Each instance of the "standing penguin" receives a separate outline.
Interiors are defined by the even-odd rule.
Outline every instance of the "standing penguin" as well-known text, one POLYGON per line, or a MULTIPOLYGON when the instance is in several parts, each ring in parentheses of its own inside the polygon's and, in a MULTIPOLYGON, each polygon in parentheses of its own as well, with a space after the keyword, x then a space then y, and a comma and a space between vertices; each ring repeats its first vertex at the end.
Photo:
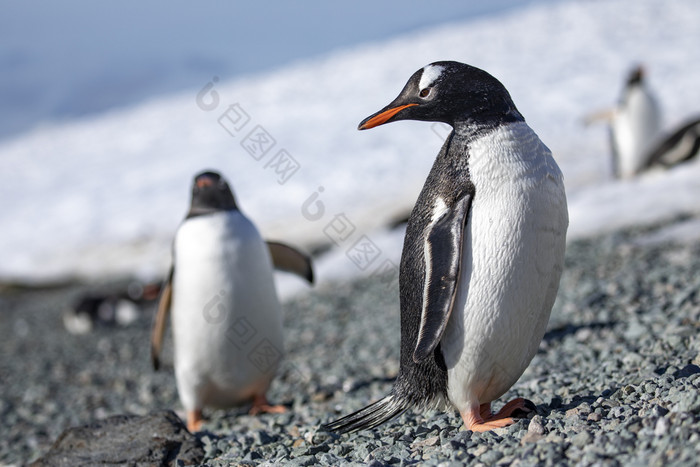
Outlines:
POLYGON ((662 122, 660 107, 646 84, 645 73, 643 66, 637 66, 630 71, 617 106, 613 109, 594 113, 586 117, 584 121, 587 125, 597 121, 606 121, 610 126, 610 140, 613 175, 617 178, 631 178, 648 169, 650 165, 649 156, 661 134, 662 122))
POLYGON ((649 153, 659 137, 662 125, 660 107, 646 85, 644 70, 640 65, 630 72, 619 103, 612 116, 611 129, 613 160, 613 170, 616 178, 629 178, 634 176, 645 169, 649 153))
POLYGON ((441 121, 453 127, 436 159, 408 221, 400 268, 401 344, 400 371, 389 395, 363 409, 325 426, 330 430, 344 432, 374 427, 412 407, 424 408, 449 402, 458 410, 468 430, 485 431, 513 423, 512 415, 535 408, 531 402, 519 398, 508 403, 496 414, 491 414, 490 403, 508 390, 522 374, 539 348, 556 295, 563 266, 568 215, 562 175, 550 152, 524 120, 503 85, 488 73, 466 64, 448 61, 433 63, 415 72, 393 103, 359 123, 360 130, 399 120, 441 121))
POLYGON ((285 411, 283 406, 270 406, 265 396, 281 358, 283 345, 282 316, 273 278, 273 264, 313 282, 313 273, 309 258, 288 246, 278 243, 265 243, 255 227, 239 210, 229 185, 217 172, 202 172, 194 178, 191 204, 188 214, 176 233, 173 248, 173 265, 162 293, 152 333, 152 359, 155 370, 159 368, 159 359, 168 312, 172 312, 174 363, 179 397, 187 413, 187 423, 189 431, 197 431, 201 428, 203 407, 226 408, 252 401, 251 413, 285 411))

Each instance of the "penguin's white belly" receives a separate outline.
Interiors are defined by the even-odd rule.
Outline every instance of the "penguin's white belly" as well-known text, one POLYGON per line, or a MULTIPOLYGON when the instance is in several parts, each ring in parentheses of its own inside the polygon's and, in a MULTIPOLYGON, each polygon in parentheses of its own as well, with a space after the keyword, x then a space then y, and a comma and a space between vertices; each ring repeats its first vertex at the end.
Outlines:
POLYGON ((613 136, 617 151, 619 173, 624 179, 635 175, 642 169, 646 161, 645 159, 653 145, 658 140, 661 130, 661 124, 660 113, 654 99, 643 89, 635 88, 628 93, 623 107, 618 109, 613 120, 613 136))
POLYGON ((562 176, 549 151, 524 122, 503 127, 473 143, 470 149, 470 175, 475 187, 475 195, 465 229, 460 277, 456 300, 441 345, 448 371, 448 398, 460 410, 496 399, 511 387, 523 373, 536 352, 543 336, 556 295, 563 264, 568 217, 562 176))
POLYGON ((175 241, 175 274, 173 278, 172 321, 174 336, 176 379, 181 400, 186 409, 198 409, 204 406, 227 407, 245 402, 257 394, 264 394, 271 381, 282 353, 282 316, 274 285, 272 266, 267 248, 253 224, 238 211, 228 211, 189 219, 179 228, 175 241))

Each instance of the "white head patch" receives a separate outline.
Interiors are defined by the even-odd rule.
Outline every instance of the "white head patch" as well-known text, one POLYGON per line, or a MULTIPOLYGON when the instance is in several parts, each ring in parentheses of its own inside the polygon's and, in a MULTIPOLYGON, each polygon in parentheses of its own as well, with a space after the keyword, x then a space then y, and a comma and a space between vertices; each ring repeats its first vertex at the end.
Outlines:
POLYGON ((440 77, 444 68, 443 66, 435 65, 429 65, 424 67, 419 84, 419 89, 422 90, 428 87, 440 77))

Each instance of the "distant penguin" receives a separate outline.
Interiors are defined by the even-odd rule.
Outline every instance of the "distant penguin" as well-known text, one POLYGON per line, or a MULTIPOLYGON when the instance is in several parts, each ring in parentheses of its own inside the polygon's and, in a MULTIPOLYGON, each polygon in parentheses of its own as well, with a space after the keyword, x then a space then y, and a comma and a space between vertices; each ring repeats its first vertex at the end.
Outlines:
POLYGON ((415 72, 394 102, 359 123, 361 130, 400 120, 442 121, 453 127, 436 159, 408 221, 400 268, 401 348, 400 371, 389 395, 359 411, 324 426, 341 433, 375 427, 411 408, 443 407, 448 402, 457 409, 469 431, 485 431, 513 424, 513 417, 535 409, 531 402, 518 397, 493 415, 490 403, 501 396, 518 380, 539 348, 556 295, 563 267, 568 214, 562 174, 551 153, 525 121, 502 84, 483 70, 461 63, 446 61, 433 63, 415 72))
POLYGON ((617 178, 631 178, 644 170, 646 163, 646 156, 657 141, 661 133, 662 123, 660 108, 655 98, 647 86, 643 67, 639 66, 630 72, 619 102, 612 116, 611 129, 613 160, 613 172, 617 178))
POLYGON ((610 147, 612 159, 612 170, 614 178, 632 178, 647 168, 648 155, 660 137, 662 125, 660 106, 646 84, 645 73, 643 66, 637 66, 630 71, 616 107, 610 110, 600 111, 587 116, 583 121, 587 125, 599 121, 607 122, 610 127, 610 147))
POLYGON ((696 158, 700 152, 700 118, 697 116, 681 124, 679 128, 673 131, 666 137, 660 140, 658 144, 654 146, 645 158, 645 163, 644 170, 652 169, 656 167, 669 168, 696 158))
POLYGON ((255 227, 239 209, 229 185, 217 172, 202 172, 194 178, 190 210, 176 233, 173 248, 173 264, 161 296, 152 334, 152 357, 154 368, 158 369, 164 331, 168 313, 172 314, 175 371, 179 396, 187 414, 187 426, 190 431, 198 431, 202 423, 203 407, 226 408, 252 402, 251 413, 285 411, 283 406, 269 406, 266 395, 283 352, 282 314, 273 279, 273 264, 313 282, 312 266, 308 257, 281 243, 265 243, 255 227))
POLYGON ((67 331, 77 335, 89 333, 97 327, 123 327, 129 325, 141 316, 141 307, 145 302, 156 299, 160 290, 160 286, 156 284, 142 284, 137 281, 132 281, 124 288, 120 290, 100 291, 91 291, 82 295, 69 307, 62 312, 62 321, 67 331))
POLYGON ((695 158, 700 152, 700 118, 688 119, 678 127, 668 133, 662 131, 660 106, 646 85, 644 68, 638 65, 630 72, 617 107, 611 111, 597 112, 585 118, 587 124, 600 120, 608 121, 611 129, 611 150, 613 158, 613 172, 616 178, 630 178, 655 168, 669 168, 695 158))

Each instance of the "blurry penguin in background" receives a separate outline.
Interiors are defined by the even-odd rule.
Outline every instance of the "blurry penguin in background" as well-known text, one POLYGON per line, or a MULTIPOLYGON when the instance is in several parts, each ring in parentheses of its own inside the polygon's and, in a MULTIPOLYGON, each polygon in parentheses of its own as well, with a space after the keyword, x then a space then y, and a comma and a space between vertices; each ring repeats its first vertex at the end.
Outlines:
POLYGON ((77 335, 87 334, 98 328, 112 328, 128 326, 138 319, 147 303, 158 298, 161 288, 159 284, 144 284, 138 281, 132 281, 122 288, 117 287, 112 290, 91 290, 81 295, 68 307, 62 312, 62 319, 65 329, 72 334, 77 335))
POLYGON ((696 158, 700 152, 700 117, 696 116, 687 120, 676 130, 659 142, 646 157, 646 168, 658 167, 669 168, 676 165, 696 158))
POLYGON ((630 178, 643 171, 646 165, 646 156, 660 135, 662 122, 660 108, 656 100, 646 84, 644 67, 638 65, 629 74, 616 108, 588 116, 585 121, 589 124, 598 121, 607 121, 610 126, 610 137, 613 167, 613 175, 617 178, 630 178))
POLYGON ((253 223, 240 211, 228 183, 217 172, 202 172, 194 178, 190 210, 177 231, 173 246, 173 264, 161 297, 152 333, 152 359, 154 368, 158 369, 167 314, 172 313, 174 363, 179 397, 187 413, 187 427, 194 432, 201 428, 203 407, 226 408, 252 402, 251 413, 284 411, 285 407, 268 405, 266 395, 282 355, 283 342, 282 315, 273 277, 273 267, 294 273, 313 283, 313 273, 310 258, 294 249, 281 243, 264 242, 253 223))
POLYGON ((613 175, 617 178, 628 179, 655 168, 668 168, 696 157, 700 149, 700 118, 689 119, 667 135, 662 134, 662 122, 660 106, 646 84, 644 67, 638 65, 629 74, 618 105, 614 110, 595 113, 585 119, 586 124, 601 120, 609 122, 611 133, 611 149, 613 160, 613 175))

